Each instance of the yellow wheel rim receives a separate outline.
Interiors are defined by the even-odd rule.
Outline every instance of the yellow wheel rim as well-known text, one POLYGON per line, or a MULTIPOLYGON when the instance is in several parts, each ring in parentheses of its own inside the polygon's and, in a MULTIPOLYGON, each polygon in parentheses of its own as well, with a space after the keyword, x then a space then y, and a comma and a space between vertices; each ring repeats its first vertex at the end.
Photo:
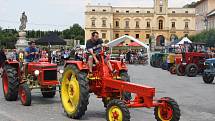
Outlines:
POLYGON ((71 70, 67 70, 64 74, 62 79, 61 92, 61 97, 62 103, 64 108, 67 113, 72 115, 73 114, 76 112, 79 102, 80 95, 79 82, 77 80, 75 73, 70 69, 71 70))
POLYGON ((171 121, 173 116, 173 111, 171 107, 167 104, 168 106, 165 108, 161 106, 158 107, 158 114, 159 118, 163 121, 171 121))
POLYGON ((112 106, 109 110, 108 113, 109 117, 108 115, 109 121, 123 121, 123 116, 122 112, 120 108, 116 106, 112 106))

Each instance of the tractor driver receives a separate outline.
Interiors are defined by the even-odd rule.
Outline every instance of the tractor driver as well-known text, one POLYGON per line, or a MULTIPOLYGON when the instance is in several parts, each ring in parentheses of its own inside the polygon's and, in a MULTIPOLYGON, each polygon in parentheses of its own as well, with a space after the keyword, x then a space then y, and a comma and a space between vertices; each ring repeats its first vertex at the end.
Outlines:
POLYGON ((30 43, 29 41, 29 47, 25 48, 25 62, 28 62, 26 63, 31 62, 34 60, 35 60, 36 56, 38 56, 38 51, 36 47, 35 41, 31 41, 30 43))
MULTIPOLYGON (((90 55, 88 59, 88 60, 90 75, 92 75, 92 71, 93 61, 94 60, 97 65, 99 62, 96 55, 99 54, 102 49, 103 44, 103 40, 99 38, 99 34, 98 32, 94 32, 90 35, 93 35, 90 37, 92 38, 88 40, 86 44, 87 51, 91 54, 90 55)), ((105 60, 108 60, 106 62, 109 68, 112 73, 115 73, 115 71, 114 71, 110 62, 109 59, 107 59, 107 56, 105 60)))

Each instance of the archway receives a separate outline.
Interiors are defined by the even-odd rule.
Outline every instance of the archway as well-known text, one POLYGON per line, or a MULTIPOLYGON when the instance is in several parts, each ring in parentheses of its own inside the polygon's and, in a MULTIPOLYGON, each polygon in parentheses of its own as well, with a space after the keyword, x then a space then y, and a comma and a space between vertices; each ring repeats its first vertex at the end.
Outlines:
POLYGON ((158 37, 157 35, 156 42, 156 46, 165 46, 165 37, 163 35, 159 35, 158 37))

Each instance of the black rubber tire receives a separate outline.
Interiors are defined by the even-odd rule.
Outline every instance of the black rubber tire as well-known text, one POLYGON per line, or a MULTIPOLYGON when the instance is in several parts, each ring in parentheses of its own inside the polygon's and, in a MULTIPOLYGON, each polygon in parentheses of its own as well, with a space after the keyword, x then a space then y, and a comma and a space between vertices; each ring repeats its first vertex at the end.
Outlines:
POLYGON ((197 65, 192 63, 193 64, 188 64, 186 67, 186 71, 185 71, 188 77, 195 77, 198 73, 198 66, 197 65), (190 69, 193 68, 194 69, 193 72, 191 72, 192 70, 190 69))
MULTIPOLYGON (((180 111, 179 105, 177 103, 174 99, 167 97, 165 97, 161 99, 164 99, 169 100, 165 102, 170 106, 171 106, 172 110, 173 108, 173 112, 172 119, 169 121, 179 121, 180 119, 181 114, 180 111)), ((160 106, 158 106, 154 108, 154 112, 155 118, 157 121, 163 121, 162 118, 161 120, 158 113, 159 109, 158 111, 159 107, 160 106)))
POLYGON ((185 65, 181 64, 177 64, 176 67, 176 74, 179 76, 185 76, 186 72, 185 71, 185 67, 180 67, 185 65), (181 69, 180 70, 180 68, 181 68, 181 69))
POLYGON ((20 85, 19 88, 19 95, 21 99, 21 95, 20 92, 22 90, 24 91, 26 98, 24 102, 24 100, 20 99, 21 101, 22 105, 26 106, 30 106, 31 104, 31 91, 29 87, 26 83, 24 83, 20 85))
MULTIPOLYGON (((4 90, 4 86, 3 88, 4 96, 7 101, 16 101, 18 98, 18 90, 19 86, 18 75, 16 68, 13 67, 9 65, 5 65, 4 68, 3 76, 5 73, 6 78, 7 76, 8 82, 8 89, 7 94, 4 90)), ((2 78, 2 85, 4 85, 4 81, 2 78)))
POLYGON ((111 107, 115 106, 119 108, 121 111, 123 116, 121 117, 123 118, 122 121, 130 121, 130 113, 127 107, 124 103, 123 101, 116 99, 114 99, 110 101, 107 106, 106 113, 106 117, 107 121, 111 121, 109 119, 109 111, 111 108, 111 107))
MULTIPOLYGON (((67 67, 66 67, 64 72, 66 72, 68 70, 73 70, 75 73, 77 80, 79 83, 80 92, 80 96, 79 99, 80 97, 79 103, 77 107, 77 110, 72 114, 70 114, 64 110, 66 112, 67 116, 73 119, 80 119, 83 115, 84 117, 86 110, 87 112, 87 107, 89 103, 89 96, 90 98, 89 91, 89 82, 87 78, 87 73, 85 72, 80 71, 77 67, 76 65, 67 65, 67 67)), ((62 94, 61 95, 61 102, 62 100, 62 94)), ((62 91, 60 92, 62 93, 62 91)))
POLYGON ((210 76, 205 74, 203 74, 203 79, 204 83, 208 84, 212 84, 214 79, 214 76, 210 76))
POLYGON ((41 92, 44 98, 54 98, 56 94, 56 86, 51 87, 53 88, 41 88, 41 92))

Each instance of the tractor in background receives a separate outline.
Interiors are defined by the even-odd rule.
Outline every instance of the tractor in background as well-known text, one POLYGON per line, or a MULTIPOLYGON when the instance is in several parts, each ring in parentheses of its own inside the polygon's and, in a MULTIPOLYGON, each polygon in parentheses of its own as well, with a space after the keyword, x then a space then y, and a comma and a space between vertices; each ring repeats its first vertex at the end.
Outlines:
POLYGON ((176 66, 176 72, 178 76, 182 76, 186 75, 190 77, 194 77, 198 74, 203 72, 205 68, 204 63, 207 58, 208 58, 208 54, 204 52, 197 52, 198 48, 196 47, 202 46, 205 44, 195 43, 191 43, 193 44, 189 44, 191 48, 189 51, 185 52, 182 51, 182 58, 181 62, 179 62, 176 66))
POLYGON ((210 84, 213 83, 215 74, 215 58, 210 58, 212 59, 207 59, 204 64, 206 67, 206 68, 203 73, 202 78, 203 76, 203 80, 206 84, 210 84))
POLYGON ((152 55, 150 59, 150 64, 152 67, 161 68, 164 60, 164 56, 166 56, 166 53, 156 53, 152 54, 152 55))
POLYGON ((130 113, 128 108, 138 108, 143 107, 150 108, 154 107, 154 114, 157 121, 180 121, 180 111, 179 106, 175 100, 171 98, 167 97, 156 99, 154 98, 155 94, 155 88, 148 86, 131 83, 129 78, 128 71, 126 64, 122 61, 110 60, 112 66, 116 71, 116 73, 112 73, 105 62, 105 58, 106 52, 104 47, 101 52, 97 54, 99 60, 99 64, 93 66, 93 73, 89 75, 89 68, 86 60, 80 61, 68 61, 66 62, 61 84, 61 100, 64 110, 68 117, 75 119, 80 119, 86 113, 89 102, 90 93, 94 93, 96 96, 102 100, 106 109, 106 117, 107 121, 130 121, 130 113), (134 93, 134 97, 130 95, 134 93))
POLYGON ((18 99, 18 95, 19 95, 21 102, 24 106, 30 106, 31 104, 31 90, 36 89, 40 89, 42 94, 44 98, 51 98, 55 97, 56 91, 56 87, 60 84, 57 77, 57 65, 46 61, 48 60, 46 59, 40 59, 39 61, 35 61, 27 63, 20 62, 16 60, 8 59, 10 60, 7 60, 3 67, 2 81, 3 87, 4 96, 7 101, 15 101, 18 99))

